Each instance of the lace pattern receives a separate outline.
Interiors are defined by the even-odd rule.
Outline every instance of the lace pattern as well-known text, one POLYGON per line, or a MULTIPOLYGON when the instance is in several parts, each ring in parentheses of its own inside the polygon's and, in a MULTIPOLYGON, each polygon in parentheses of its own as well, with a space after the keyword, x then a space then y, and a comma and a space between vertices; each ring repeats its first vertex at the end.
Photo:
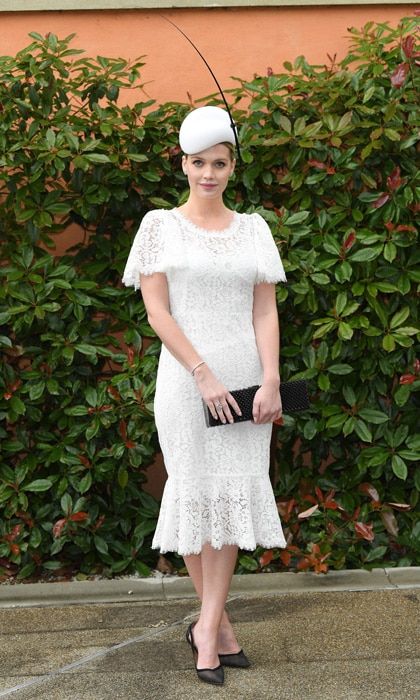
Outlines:
MULTIPOLYGON (((155 420, 168 478, 163 495, 158 523, 152 546, 163 551, 176 551, 183 555, 199 553, 204 543, 209 541, 215 549, 231 543, 252 551, 258 544, 268 547, 285 547, 285 541, 268 474, 271 425, 255 425, 249 422, 210 429, 206 427, 202 401, 192 376, 162 344, 157 377, 154 404, 155 420)), ((219 231, 211 231, 196 226, 176 210, 157 210, 146 215, 135 237, 123 277, 124 284, 138 287, 140 274, 166 272, 171 314, 197 351, 228 389, 237 389, 262 382, 262 371, 252 320, 254 284, 286 280, 278 251, 267 224, 259 215, 235 214, 229 227, 219 231)))

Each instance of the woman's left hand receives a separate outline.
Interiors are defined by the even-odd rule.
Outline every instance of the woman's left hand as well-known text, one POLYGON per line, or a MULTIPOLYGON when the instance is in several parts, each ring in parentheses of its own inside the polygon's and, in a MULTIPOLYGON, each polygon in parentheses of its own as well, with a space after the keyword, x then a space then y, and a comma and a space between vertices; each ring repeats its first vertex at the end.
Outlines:
POLYGON ((282 415, 282 407, 279 386, 277 383, 273 384, 263 384, 257 391, 254 398, 253 409, 253 419, 254 423, 259 424, 269 423, 279 419, 282 415))

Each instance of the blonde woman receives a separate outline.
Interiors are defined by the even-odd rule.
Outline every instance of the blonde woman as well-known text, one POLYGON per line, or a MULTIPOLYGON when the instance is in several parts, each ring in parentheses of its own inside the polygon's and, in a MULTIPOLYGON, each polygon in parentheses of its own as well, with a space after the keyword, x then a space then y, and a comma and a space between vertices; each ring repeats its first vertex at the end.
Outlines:
POLYGON ((133 242, 122 281, 141 290, 150 325, 162 341, 154 405, 156 426, 168 476, 152 547, 182 555, 201 604, 199 619, 187 630, 187 640, 192 648, 197 675, 203 681, 219 685, 224 682, 224 666, 243 668, 251 665, 236 639, 225 606, 239 548, 253 551, 258 544, 267 548, 286 546, 269 477, 269 446, 273 423, 282 413, 279 389, 279 332, 274 283, 286 280, 282 263, 268 226, 259 214, 241 214, 227 208, 222 196, 235 167, 233 126, 227 112, 217 107, 203 107, 192 111, 181 125, 182 168, 189 185, 189 198, 179 209, 148 211, 133 242), (261 385, 254 398, 252 421, 233 422, 240 409, 230 391, 257 384, 261 385), (221 423, 220 427, 206 428, 204 407, 221 423))

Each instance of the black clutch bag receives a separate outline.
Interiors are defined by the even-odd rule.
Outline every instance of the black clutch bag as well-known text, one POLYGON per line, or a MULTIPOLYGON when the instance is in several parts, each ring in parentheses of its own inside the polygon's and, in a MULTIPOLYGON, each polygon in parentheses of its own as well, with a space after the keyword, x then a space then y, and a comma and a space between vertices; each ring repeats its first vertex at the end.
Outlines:
MULTIPOLYGON (((280 392, 284 414, 304 410, 309 407, 309 399, 307 389, 307 385, 305 379, 286 382, 280 384, 280 392)), ((259 384, 242 389, 234 390, 230 392, 237 402, 243 415, 237 415, 231 406, 231 412, 235 423, 251 420, 253 419, 252 411, 254 398, 257 391, 260 387, 259 384)), ((206 404, 202 404, 204 405, 205 418, 207 427, 212 427, 224 425, 220 419, 214 419, 206 404)), ((226 421, 225 425, 230 424, 226 421)))

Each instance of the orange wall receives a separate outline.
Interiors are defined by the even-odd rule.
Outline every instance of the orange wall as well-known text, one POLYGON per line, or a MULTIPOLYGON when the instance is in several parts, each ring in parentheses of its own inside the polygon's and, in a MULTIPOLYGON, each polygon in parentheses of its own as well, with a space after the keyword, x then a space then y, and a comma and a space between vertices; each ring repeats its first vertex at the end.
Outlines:
MULTIPOLYGON (((175 21, 196 43, 209 62, 223 87, 234 86, 231 75, 249 79, 256 73, 265 74, 269 65, 275 71, 282 71, 282 62, 303 54, 312 63, 323 63, 327 61, 327 53, 342 58, 347 50, 346 28, 351 26, 360 27, 369 20, 388 21, 395 26, 401 17, 414 14, 415 5, 366 5, 362 6, 247 8, 179 10, 165 10, 164 14, 175 21)), ((142 73, 144 81, 151 81, 146 88, 149 95, 161 102, 168 100, 186 101, 188 92, 196 99, 214 92, 214 85, 200 59, 182 36, 153 10, 131 10, 127 11, 102 11, 22 12, 0 13, 2 54, 12 54, 29 43, 28 31, 43 33, 50 31, 62 38, 70 33, 77 32, 72 45, 85 49, 89 55, 120 56, 131 59, 146 54, 146 64, 142 73)))

